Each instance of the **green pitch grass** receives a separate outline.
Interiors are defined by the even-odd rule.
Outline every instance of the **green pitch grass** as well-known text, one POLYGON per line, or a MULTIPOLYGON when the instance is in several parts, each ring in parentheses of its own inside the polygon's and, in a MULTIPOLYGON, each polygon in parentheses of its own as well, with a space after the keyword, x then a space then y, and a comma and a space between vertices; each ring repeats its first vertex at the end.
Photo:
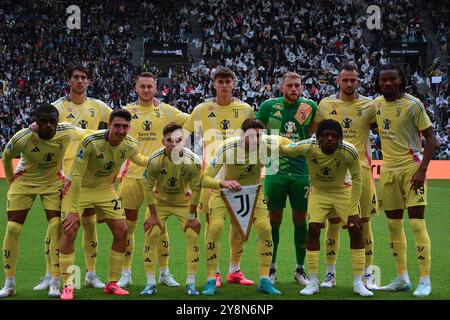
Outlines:
MULTIPOLYGON (((188 297, 184 292, 185 270, 185 250, 183 233, 179 223, 174 217, 170 218, 168 224, 170 235, 170 270, 174 277, 183 286, 172 288, 160 285, 156 296, 142 298, 138 293, 144 288, 146 281, 143 265, 142 253, 143 243, 143 209, 141 209, 136 235, 136 249, 133 261, 133 285, 129 288, 130 294, 127 298, 104 295, 101 289, 83 289, 76 291, 76 299, 157 299, 170 300, 252 299, 259 300, 280 299, 303 300, 330 299, 362 299, 352 292, 352 277, 347 231, 342 232, 340 250, 337 265, 337 287, 330 289, 324 289, 312 297, 305 297, 297 294, 302 287, 292 280, 295 263, 295 256, 293 242, 293 231, 290 208, 286 209, 280 233, 280 245, 277 258, 278 272, 277 288, 283 292, 281 296, 268 296, 257 291, 257 285, 245 287, 225 283, 228 269, 229 256, 228 243, 228 227, 224 231, 220 263, 223 276, 223 284, 214 297, 188 297)), ((429 205, 426 210, 427 224, 432 243, 432 274, 433 294, 427 299, 450 299, 450 289, 448 281, 450 254, 450 218, 449 211, 450 191, 450 181, 436 180, 429 182, 429 205)), ((39 201, 37 201, 28 216, 21 238, 16 280, 17 286, 17 295, 8 299, 49 299, 46 291, 35 292, 31 289, 36 285, 45 272, 44 251, 43 247, 47 223, 39 201)), ((386 284, 397 275, 389 246, 389 236, 385 217, 382 213, 373 219, 373 229, 375 240, 375 254, 374 263, 381 269, 381 283, 386 284)), ((258 282, 257 238, 256 233, 252 231, 242 259, 241 268, 247 277, 258 282)), ((107 273, 109 248, 111 243, 110 232, 104 223, 98 226, 99 244, 99 252, 97 260, 97 274, 105 281, 107 273)), ((406 219, 405 227, 408 243, 408 256, 409 272, 414 290, 419 278, 417 262, 414 249, 414 238, 406 219)), ((0 236, 3 241, 7 218, 5 210, 6 188, 5 180, 0 180, 1 201, 0 236)), ((375 292, 375 299, 415 299, 410 292, 375 292)), ((200 261, 200 269, 197 279, 197 286, 200 292, 206 281, 204 249, 200 261)), ((76 245, 76 262, 84 271, 84 259, 81 247, 81 230, 76 245)), ((322 251, 320 269, 321 281, 325 272, 325 259, 322 251)), ((5 280, 2 272, 0 278, 1 286, 5 280)), ((201 238, 202 249, 204 241, 202 229, 201 238)), ((82 271, 82 282, 85 275, 82 271)), ((204 216, 201 223, 204 225, 204 216)))

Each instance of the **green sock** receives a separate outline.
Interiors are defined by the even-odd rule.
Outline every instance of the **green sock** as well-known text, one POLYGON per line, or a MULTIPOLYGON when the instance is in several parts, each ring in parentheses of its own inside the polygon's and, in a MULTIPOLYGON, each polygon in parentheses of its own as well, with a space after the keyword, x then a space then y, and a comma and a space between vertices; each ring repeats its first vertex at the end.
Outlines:
POLYGON ((294 222, 294 242, 296 254, 296 259, 297 265, 304 265, 306 253, 307 226, 306 221, 296 221, 298 222, 294 222))
POLYGON ((276 261, 277 250, 279 242, 279 235, 280 223, 276 223, 271 221, 272 234, 273 246, 274 244, 273 250, 273 254, 272 263, 273 265, 276 261))

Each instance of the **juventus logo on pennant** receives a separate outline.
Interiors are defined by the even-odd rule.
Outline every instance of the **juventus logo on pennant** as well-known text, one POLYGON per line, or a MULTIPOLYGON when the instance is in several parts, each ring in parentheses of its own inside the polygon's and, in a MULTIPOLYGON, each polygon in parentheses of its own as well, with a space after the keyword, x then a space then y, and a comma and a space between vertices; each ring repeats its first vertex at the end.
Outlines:
POLYGON ((242 186, 242 189, 239 191, 232 191, 228 189, 221 189, 221 195, 228 209, 231 216, 232 221, 238 228, 238 229, 247 241, 249 236, 253 219, 255 207, 260 189, 262 185, 252 185, 250 186, 242 186))

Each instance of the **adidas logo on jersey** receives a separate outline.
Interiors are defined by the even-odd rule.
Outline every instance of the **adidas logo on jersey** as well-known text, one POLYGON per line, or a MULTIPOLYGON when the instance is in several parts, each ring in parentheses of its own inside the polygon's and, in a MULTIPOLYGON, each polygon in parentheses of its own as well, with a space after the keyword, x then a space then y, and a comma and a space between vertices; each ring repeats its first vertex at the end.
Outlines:
POLYGON ((215 112, 211 112, 208 116, 208 118, 215 118, 216 117, 214 113, 215 112))
POLYGON ((281 118, 282 116, 280 111, 277 111, 274 115, 274 116, 279 117, 281 118))
POLYGON ((328 114, 332 115, 337 115, 337 111, 335 110, 334 110, 328 114))
POLYGON ((138 115, 136 114, 132 116, 132 119, 139 119, 138 115))
POLYGON ((423 197, 421 197, 418 201, 418 203, 424 203, 425 201, 423 197))
POLYGON ((74 119, 75 118, 73 114, 71 112, 67 117, 67 119, 74 119))
POLYGON ((32 152, 40 152, 40 150, 37 146, 30 151, 32 152))
POLYGON ((97 156, 97 159, 104 159, 104 156, 102 152, 101 154, 97 156))

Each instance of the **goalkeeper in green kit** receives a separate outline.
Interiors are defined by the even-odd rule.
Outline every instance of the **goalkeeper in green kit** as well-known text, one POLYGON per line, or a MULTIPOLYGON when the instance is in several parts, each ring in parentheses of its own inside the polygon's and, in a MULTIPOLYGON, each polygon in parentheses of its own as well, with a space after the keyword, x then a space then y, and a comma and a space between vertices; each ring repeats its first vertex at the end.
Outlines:
MULTIPOLYGON (((274 285, 276 278, 276 258, 279 241, 279 232, 283 213, 288 195, 291 204, 294 227, 294 238, 297 268, 294 273, 295 280, 300 284, 308 285, 308 278, 304 269, 304 263, 306 252, 307 226, 306 220, 307 202, 309 187, 309 174, 306 160, 302 157, 292 158, 280 157, 277 163, 267 163, 264 186, 265 194, 265 199, 269 210, 274 246, 272 263, 270 271, 270 280, 274 285), (273 170, 274 166, 278 171, 273 170)), ((266 125, 268 133, 272 135, 276 134, 290 139, 295 142, 310 138, 309 128, 317 111, 317 105, 312 101, 302 97, 301 75, 293 72, 287 72, 283 77, 281 87, 282 97, 267 100, 261 105, 256 117, 266 125)))

